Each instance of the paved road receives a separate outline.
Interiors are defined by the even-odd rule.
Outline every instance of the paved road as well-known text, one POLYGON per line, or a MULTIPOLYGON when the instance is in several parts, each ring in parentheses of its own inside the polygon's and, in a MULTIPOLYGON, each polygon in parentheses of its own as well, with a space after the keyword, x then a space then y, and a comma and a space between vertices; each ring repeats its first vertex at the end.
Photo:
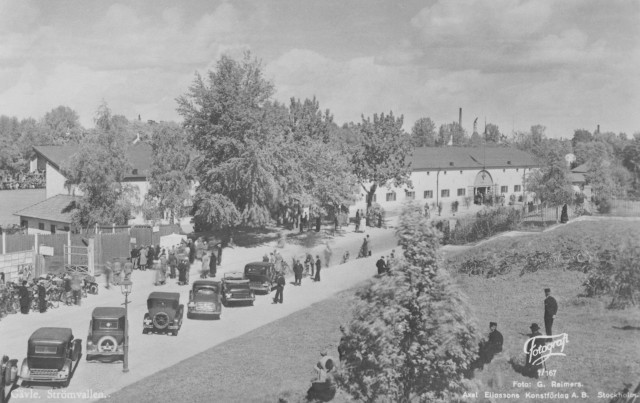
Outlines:
MULTIPOLYGON (((329 241, 333 251, 333 262, 337 263, 344 250, 349 249, 352 259, 344 265, 336 265, 322 271, 322 281, 316 284, 305 278, 301 287, 285 286, 284 304, 272 305, 270 296, 258 296, 254 307, 223 308, 221 321, 184 320, 181 331, 177 337, 161 335, 142 335, 142 319, 146 310, 146 298, 151 291, 172 291, 181 293, 181 302, 186 304, 189 290, 187 286, 180 287, 172 281, 165 286, 153 287, 154 271, 135 271, 132 279, 134 283, 129 305, 130 343, 129 374, 121 373, 122 365, 117 363, 111 364, 89 363, 84 360, 80 361, 69 387, 52 391, 46 388, 19 388, 14 390, 11 402, 40 402, 61 399, 68 402, 94 400, 103 396, 91 393, 103 393, 107 395, 143 378, 221 343, 322 300, 335 293, 352 287, 376 273, 375 262, 380 255, 354 260, 364 234, 350 232, 339 234, 329 241), (88 398, 73 393, 89 393, 88 398)), ((1 354, 6 354, 21 361, 26 355, 27 339, 36 328, 48 326, 72 328, 75 337, 82 338, 84 351, 91 311, 98 306, 119 306, 124 299, 118 287, 107 290, 101 287, 99 295, 89 295, 82 306, 60 307, 44 314, 36 313, 11 315, 0 321, 1 354)), ((231 248, 224 251, 222 265, 218 271, 219 275, 231 271, 242 271, 245 263, 258 260, 273 249, 273 244, 246 248, 231 248)), ((396 244, 392 229, 368 229, 367 233, 371 234, 373 250, 387 254, 396 244)), ((307 249, 302 246, 291 244, 280 250, 289 263, 293 256, 302 257, 307 249)), ((197 260, 191 268, 191 280, 198 278, 201 263, 197 260)), ((318 253, 323 261, 324 242, 311 249, 314 255, 318 253)))

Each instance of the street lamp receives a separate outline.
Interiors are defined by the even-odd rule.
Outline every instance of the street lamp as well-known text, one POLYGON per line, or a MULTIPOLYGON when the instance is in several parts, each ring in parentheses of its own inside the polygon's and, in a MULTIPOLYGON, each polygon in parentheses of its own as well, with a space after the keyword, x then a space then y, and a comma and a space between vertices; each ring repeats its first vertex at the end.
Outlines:
POLYGON ((125 303, 124 301, 125 309, 125 317, 124 340, 124 349, 123 372, 129 372, 128 363, 128 349, 129 345, 128 334, 128 306, 129 302, 128 300, 128 296, 131 292, 132 286, 132 280, 126 279, 122 281, 121 280, 120 285, 122 294, 125 296, 125 303))

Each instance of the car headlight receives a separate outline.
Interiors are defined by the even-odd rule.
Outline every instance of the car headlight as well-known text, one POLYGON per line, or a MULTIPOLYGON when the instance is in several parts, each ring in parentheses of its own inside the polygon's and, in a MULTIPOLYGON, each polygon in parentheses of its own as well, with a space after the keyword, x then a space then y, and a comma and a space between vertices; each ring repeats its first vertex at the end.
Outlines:
POLYGON ((193 302, 189 302, 188 305, 188 307, 192 308, 195 307, 195 303, 193 302))
POLYGON ((144 324, 149 325, 153 322, 152 321, 150 318, 145 318, 144 320, 144 324))
POLYGON ((231 298, 232 294, 231 293, 227 293, 225 294, 226 298, 231 298))
POLYGON ((58 373, 58 377, 60 378, 64 378, 68 377, 69 373, 69 366, 65 365, 62 370, 58 373))
POLYGON ((24 361, 21 367, 20 376, 20 377, 25 378, 29 377, 30 373, 30 371, 25 359, 25 363, 24 361))

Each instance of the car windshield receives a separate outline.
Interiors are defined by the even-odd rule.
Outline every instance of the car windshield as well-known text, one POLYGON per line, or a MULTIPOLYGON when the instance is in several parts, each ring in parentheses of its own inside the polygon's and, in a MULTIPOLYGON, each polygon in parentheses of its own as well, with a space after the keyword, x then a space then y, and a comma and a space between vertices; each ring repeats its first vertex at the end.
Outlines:
POLYGON ((248 282, 244 282, 242 283, 227 283, 227 288, 231 290, 245 289, 249 289, 250 287, 249 283, 248 282))
POLYGON ((57 351, 57 347, 56 346, 44 345, 36 345, 35 348, 35 353, 37 354, 52 355, 56 355, 57 351))
POLYGON ((247 267, 245 271, 246 271, 247 274, 260 275, 265 275, 266 273, 266 269, 268 268, 264 267, 255 266, 253 267, 247 267))
POLYGON ((109 330, 118 329, 119 327, 119 321, 116 319, 112 320, 101 320, 97 321, 97 329, 102 330, 109 330))
POLYGON ((173 303, 171 301, 161 300, 154 300, 151 302, 151 306, 155 308, 169 308, 173 307, 173 303))
POLYGON ((211 288, 201 288, 196 290, 196 294, 201 295, 211 295, 215 294, 215 290, 214 290, 211 288))

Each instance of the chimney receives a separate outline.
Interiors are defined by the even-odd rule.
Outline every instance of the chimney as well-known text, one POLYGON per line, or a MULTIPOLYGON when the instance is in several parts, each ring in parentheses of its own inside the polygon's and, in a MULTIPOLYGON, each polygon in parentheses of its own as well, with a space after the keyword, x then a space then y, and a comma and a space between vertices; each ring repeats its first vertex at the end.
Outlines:
POLYGON ((460 106, 459 111, 459 125, 461 128, 462 116, 462 109, 460 106))

